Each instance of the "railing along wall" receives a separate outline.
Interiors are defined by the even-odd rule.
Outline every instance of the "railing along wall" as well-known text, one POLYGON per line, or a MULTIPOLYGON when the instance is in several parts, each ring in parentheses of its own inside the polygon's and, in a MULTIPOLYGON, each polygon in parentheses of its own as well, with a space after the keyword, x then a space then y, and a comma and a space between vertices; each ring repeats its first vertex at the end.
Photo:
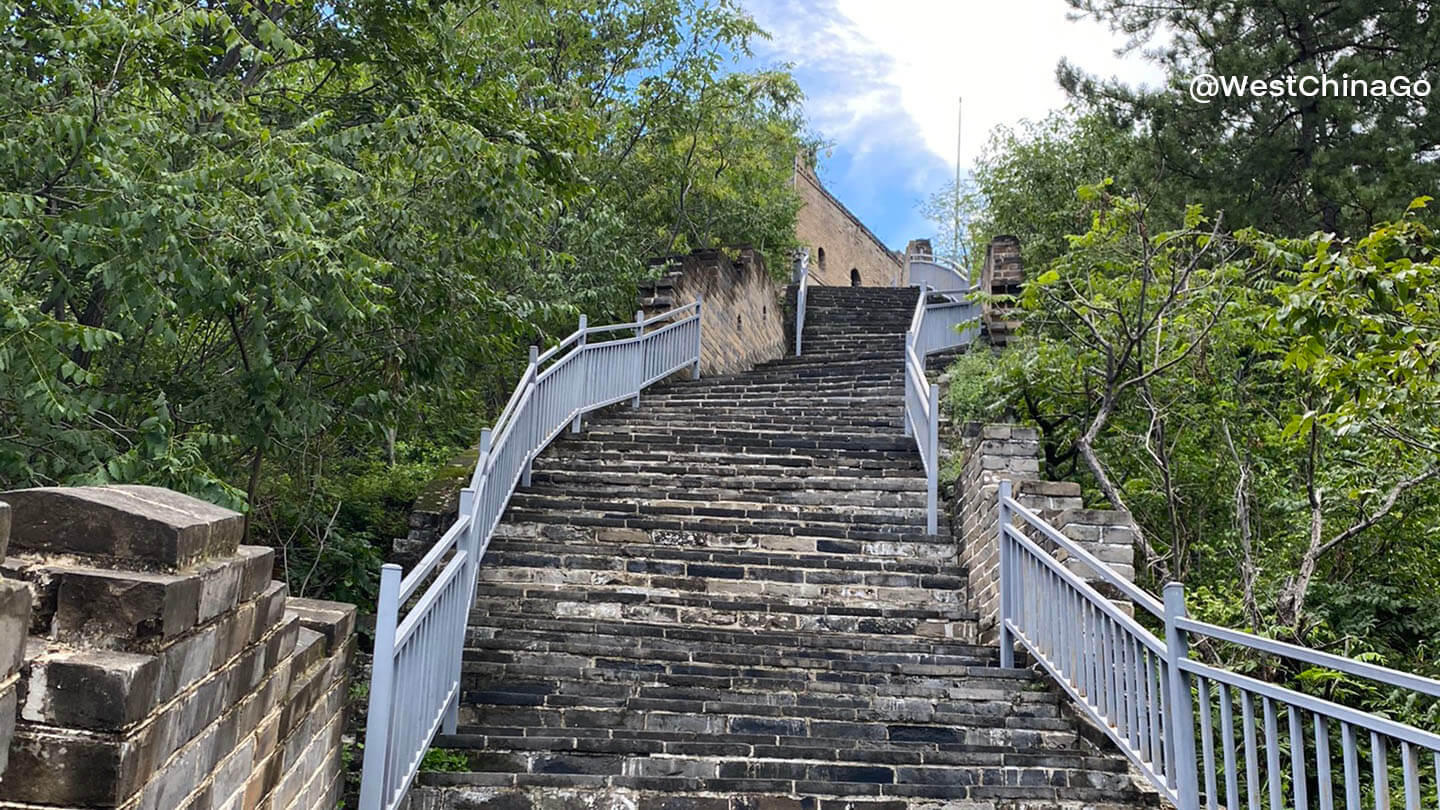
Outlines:
POLYGON ((911 254, 906 256, 906 276, 908 285, 926 287, 940 293, 968 293, 970 289, 969 276, 951 261, 928 254, 911 254))
POLYGON ((927 479, 927 532, 934 535, 938 530, 939 418, 938 387, 930 385, 926 372, 926 357, 931 353, 972 343, 979 332, 976 323, 979 307, 970 301, 945 299, 935 303, 928 302, 930 290, 922 286, 910 325, 905 336, 904 359, 904 435, 914 437, 927 479))
POLYGON ((797 251, 794 266, 794 275, 797 288, 796 299, 794 348, 796 357, 802 355, 803 332, 806 313, 807 291, 809 278, 808 267, 809 255, 808 250, 797 251))
POLYGON ((1122 577, 1015 500, 1009 482, 1001 482, 998 500, 1001 666, 1014 666, 1014 644, 1022 646, 1178 810, 1332 808, 1388 810, 1396 800, 1408 810, 1440 807, 1440 735, 1409 725, 1201 662, 1188 655, 1192 637, 1206 637, 1265 654, 1367 679, 1408 699, 1440 697, 1440 682, 1195 620, 1187 616, 1183 584, 1167 584, 1163 603, 1122 577), (1031 538, 1053 543, 1163 625, 1163 639, 1156 636, 1031 538))
POLYGON ((494 426, 482 431, 479 458, 469 486, 462 490, 457 520, 406 576, 393 564, 382 567, 360 798, 360 810, 392 810, 402 801, 437 730, 453 734, 458 720, 462 649, 480 561, 517 485, 529 484, 532 461, 566 426, 578 433, 584 413, 630 399, 637 405, 643 388, 689 366, 697 378, 700 370, 701 301, 646 319, 638 312, 635 322, 589 328, 583 315, 578 330, 543 353, 532 347, 526 371, 494 426))

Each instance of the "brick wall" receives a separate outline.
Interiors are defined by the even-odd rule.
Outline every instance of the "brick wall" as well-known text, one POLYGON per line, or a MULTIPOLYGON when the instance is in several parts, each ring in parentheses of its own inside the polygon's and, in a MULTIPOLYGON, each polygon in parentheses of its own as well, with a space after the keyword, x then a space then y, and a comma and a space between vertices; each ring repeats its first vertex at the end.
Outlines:
MULTIPOLYGON (((957 482, 952 506, 959 565, 967 569, 970 606, 979 614, 978 635, 981 642, 992 643, 997 639, 998 593, 998 491, 1001 480, 1011 480, 1016 499, 1085 550, 1133 581, 1133 524, 1129 514, 1112 510, 1084 510, 1079 484, 1039 479, 1040 447, 1036 429, 1010 425, 967 425, 962 470, 957 482)), ((1106 595, 1113 595, 1113 588, 1079 560, 1068 560, 1065 552, 1033 531, 1026 534, 1058 556, 1074 572, 1106 595)), ((1116 600, 1126 610, 1132 609, 1128 603, 1116 600)))
POLYGON ((725 251, 712 249, 698 250, 688 255, 654 260, 666 269, 659 280, 641 288, 641 307, 647 317, 693 302, 703 294, 701 374, 732 374, 747 370, 761 362, 782 357, 787 349, 781 289, 770 276, 762 256, 751 248, 740 248, 733 259, 725 251))
MULTIPOLYGON (((1019 295, 1023 286, 1023 270, 1019 239, 1013 236, 999 236, 994 238, 988 246, 981 274, 980 289, 991 295, 1019 295)), ((993 345, 1002 346, 1019 325, 1013 314, 1013 306, 988 302, 982 304, 982 327, 993 345)))
POLYGON ((807 159, 798 156, 793 177, 795 189, 803 204, 797 215, 796 234, 798 241, 810 251, 809 265, 812 282, 832 286, 849 286, 852 282, 851 270, 858 270, 862 286, 895 286, 903 283, 903 269, 901 257, 890 250, 836 198, 825 190, 807 159))
POLYGON ((177 493, 152 487, 122 486, 30 489, 0 494, 12 506, 11 546, 2 568, 7 583, 26 593, 31 613, 19 684, 19 710, 7 771, 0 781, 0 807, 55 808, 330 810, 341 793, 341 745, 355 617, 352 605, 289 598, 283 583, 271 581, 273 549, 240 545, 243 516, 177 493))

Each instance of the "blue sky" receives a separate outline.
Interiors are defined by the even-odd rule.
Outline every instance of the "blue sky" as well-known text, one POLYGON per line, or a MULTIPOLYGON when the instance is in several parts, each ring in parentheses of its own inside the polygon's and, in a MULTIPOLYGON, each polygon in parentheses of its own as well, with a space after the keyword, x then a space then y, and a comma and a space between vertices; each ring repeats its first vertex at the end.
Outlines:
POLYGON ((1063 0, 744 0, 743 5, 773 37, 756 45, 756 57, 762 64, 791 63, 807 98, 805 111, 811 127, 834 146, 820 158, 820 175, 826 186, 892 248, 903 248, 908 239, 931 235, 932 227, 918 212, 919 203, 955 177, 957 97, 964 97, 961 167, 971 164, 993 127, 1038 118, 1066 102, 1055 80, 1055 67, 1062 56, 1090 71, 1135 82, 1156 82, 1160 72, 1137 55, 1117 57, 1114 51, 1123 40, 1094 21, 1069 21, 1063 0))

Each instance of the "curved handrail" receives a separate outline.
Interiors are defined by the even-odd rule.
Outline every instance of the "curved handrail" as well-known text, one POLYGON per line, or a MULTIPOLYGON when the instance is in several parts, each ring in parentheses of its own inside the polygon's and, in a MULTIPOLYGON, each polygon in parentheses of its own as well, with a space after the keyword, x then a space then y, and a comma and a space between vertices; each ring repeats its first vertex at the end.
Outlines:
POLYGON ((927 531, 934 535, 938 529, 938 483, 939 461, 938 428, 939 417, 938 390, 930 384, 926 375, 925 357, 941 350, 971 344, 979 333, 977 325, 978 309, 974 302, 950 299, 933 303, 929 301, 932 287, 922 282, 905 338, 903 361, 905 370, 904 419, 905 435, 914 437, 927 478, 927 531))
POLYGON ((948 294, 957 293, 967 293, 971 291, 969 276, 956 263, 931 255, 913 254, 906 257, 907 273, 907 283, 912 286, 928 287, 936 292, 948 294))
POLYGON ((628 399, 637 403, 643 388, 688 366, 699 377, 702 301, 697 301, 648 318, 638 315, 633 323, 588 328, 582 315, 579 329, 542 353, 532 345, 528 365, 493 426, 482 431, 480 450, 469 488, 462 490, 458 517, 406 577, 395 564, 382 567, 359 806, 364 810, 393 810, 401 803, 433 736, 441 729, 454 732, 458 715, 462 649, 480 561, 517 485, 529 485, 531 462, 568 425, 578 433, 583 414, 628 399), (589 337, 631 328, 635 334, 592 342, 589 337))
POLYGON ((1348 673, 1417 696, 1440 697, 1440 681, 1192 619, 1187 614, 1183 584, 1167 583, 1163 601, 1145 593, 1014 499, 1010 481, 1001 481, 998 496, 998 618, 1002 666, 1014 666, 1014 645, 1021 645, 1178 810, 1242 806, 1242 799, 1254 808, 1267 793, 1270 807, 1334 807, 1336 793, 1343 793, 1346 807, 1358 807, 1367 788, 1376 807, 1389 807, 1391 776, 1399 776, 1407 808, 1422 807, 1421 788, 1440 779, 1440 734, 1193 659, 1188 653, 1192 635, 1206 636, 1261 653, 1348 673), (1127 599, 1154 614, 1164 626, 1162 641, 1070 567, 1078 559, 1127 599), (1031 538, 1036 531, 1069 555, 1063 563, 1031 538))
POLYGON ((803 333, 806 316, 807 296, 809 282, 808 251, 798 254, 795 270, 797 289, 796 298, 795 331, 794 343, 796 356, 802 356, 803 333))

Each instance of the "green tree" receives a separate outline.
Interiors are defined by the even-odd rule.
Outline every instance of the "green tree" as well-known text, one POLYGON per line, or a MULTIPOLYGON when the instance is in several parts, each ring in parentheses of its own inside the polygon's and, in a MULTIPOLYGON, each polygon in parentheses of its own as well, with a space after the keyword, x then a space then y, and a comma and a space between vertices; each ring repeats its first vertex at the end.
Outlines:
MULTIPOLYGON (((649 254, 740 241, 778 252, 793 238, 794 195, 781 183, 802 140, 795 85, 784 71, 737 75, 727 65, 762 31, 728 0, 509 0, 477 4, 162 2, 118 7, 71 0, 12 0, 4 5, 0 86, 0 487, 117 481, 163 484, 238 508, 264 508, 268 539, 309 538, 303 569, 350 536, 356 571, 372 565, 378 527, 346 518, 345 499, 373 503, 370 465, 439 464, 449 447, 469 443, 510 390, 528 345, 570 331, 581 311, 599 319, 628 315, 649 254)), ((354 581, 349 572, 317 572, 314 581, 354 581)))
POLYGON ((1316 229, 1358 238, 1380 223, 1400 216, 1413 195, 1440 184, 1440 109, 1423 98, 1377 93, 1370 84, 1363 93, 1284 96, 1233 94, 1199 104, 1188 95, 1188 81, 1200 74, 1282 82, 1302 78, 1388 82, 1394 76, 1431 81, 1440 58, 1440 39, 1427 4, 1396 0, 1349 1, 1256 0, 1068 0, 1075 10, 1127 34, 1131 50, 1143 50, 1167 75, 1164 87, 1148 89, 1099 80, 1063 62, 1059 71, 1060 81, 1074 97, 1110 110, 1123 129, 1138 123, 1155 179, 1183 201, 1223 212, 1230 221, 1281 233, 1302 234, 1316 229))

